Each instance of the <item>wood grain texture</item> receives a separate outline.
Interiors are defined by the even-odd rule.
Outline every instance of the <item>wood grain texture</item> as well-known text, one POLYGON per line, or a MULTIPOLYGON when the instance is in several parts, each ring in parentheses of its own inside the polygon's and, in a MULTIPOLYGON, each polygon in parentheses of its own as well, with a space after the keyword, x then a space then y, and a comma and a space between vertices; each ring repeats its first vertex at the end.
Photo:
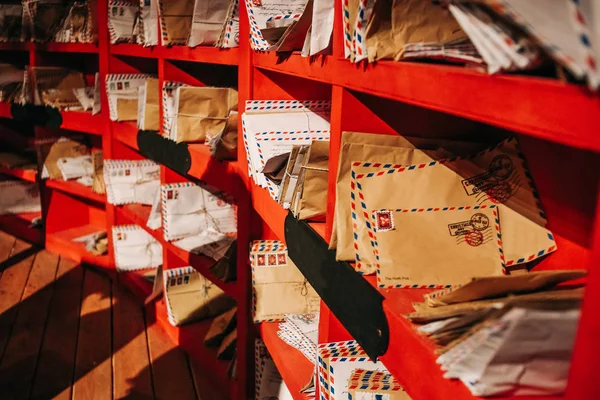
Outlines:
POLYGON ((0 366, 0 390, 6 399, 24 399, 29 398, 43 336, 56 273, 59 259, 57 255, 53 255, 43 250, 36 254, 23 294, 17 317, 0 366))
POLYGON ((113 314, 114 327, 113 331, 114 343, 113 369, 114 375, 114 399, 128 398, 144 400, 154 398, 148 351, 145 323, 142 307, 134 300, 130 294, 126 293, 117 287, 113 286, 114 299, 113 314))
POLYGON ((172 399, 191 400, 196 398, 196 394, 194 385, 194 381, 190 373, 187 360, 185 353, 172 342, 164 330, 156 323, 149 323, 147 329, 149 350, 150 354, 155 393, 156 400, 168 400, 172 399))
POLYGON ((76 400, 108 400, 112 399, 112 373, 111 358, 112 354, 111 341, 111 285, 109 280, 90 270, 86 270, 84 277, 83 295, 81 307, 75 370, 75 379, 72 398, 76 400))
POLYGON ((229 393, 231 388, 221 388, 217 390, 212 382, 206 376, 199 361, 188 357, 190 368, 194 381, 197 395, 199 400, 224 400, 230 397, 224 397, 224 393, 229 393))
POLYGON ((70 399, 73 380, 79 323, 80 310, 83 281, 83 269, 77 262, 62 258, 59 264, 43 342, 32 392, 32 398, 38 400, 54 398, 55 399, 70 399))
MULTIPOLYGON (((20 261, 15 264, 11 265, 4 270, 0 279, 0 360, 2 359, 17 313, 25 285, 27 281, 35 256, 31 255, 20 261)), ((11 258, 23 253, 31 249, 30 245, 20 240, 16 240, 11 254, 11 258)))

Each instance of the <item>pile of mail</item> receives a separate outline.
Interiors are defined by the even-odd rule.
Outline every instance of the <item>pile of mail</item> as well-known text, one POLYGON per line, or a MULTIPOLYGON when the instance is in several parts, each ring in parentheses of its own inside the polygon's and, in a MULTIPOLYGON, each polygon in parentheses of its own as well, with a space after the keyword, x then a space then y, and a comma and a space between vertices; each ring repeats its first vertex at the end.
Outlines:
POLYGON ((94 168, 90 148, 84 144, 81 138, 73 138, 62 137, 37 140, 35 144, 38 152, 39 162, 42 167, 41 179, 74 180, 86 186, 92 186, 97 172, 94 168))
POLYGON ((312 287, 289 257, 286 246, 281 242, 273 240, 252 241, 250 253, 250 262, 252 270, 253 318, 254 322, 277 321, 285 319, 286 314, 314 314, 319 312, 320 306, 320 298, 312 287))
POLYGON ((65 2, 60 0, 24 0, 19 4, 0 4, 0 41, 27 41, 42 42, 53 41, 65 43, 93 43, 97 41, 96 0, 89 0, 65 2))
POLYGON ((236 207, 230 197, 212 187, 188 182, 161 185, 161 196, 162 224, 165 240, 172 241, 174 245, 192 253, 205 255, 217 261, 223 258, 235 240, 237 225, 236 207))
POLYGON ((109 204, 119 205, 135 203, 140 204, 153 205, 158 195, 160 187, 160 166, 152 161, 148 160, 105 160, 103 168, 104 181, 107 192, 107 200, 109 204))
POLYGON ((322 54, 328 54, 331 50, 331 40, 334 16, 334 0, 296 0, 280 1, 264 0, 260 1, 244 0, 248 13, 251 37, 250 41, 252 49, 262 51, 290 52, 294 50, 301 50, 304 57, 322 54))
POLYGON ((41 202, 38 184, 33 182, 28 182, 20 180, 9 180, 4 178, 0 178, 0 191, 3 195, 0 195, 0 215, 10 215, 26 213, 34 213, 41 212, 41 202))
MULTIPOLYGON (((138 121, 139 109, 145 110, 145 107, 138 107, 140 95, 143 100, 145 105, 147 95, 150 100, 151 96, 158 95, 151 90, 146 90, 146 82, 152 78, 157 79, 153 76, 148 74, 106 74, 106 90, 109 106, 110 119, 113 121, 138 121)), ((144 120, 146 115, 143 111, 141 120, 144 120)), ((150 107, 157 102, 149 101, 150 107)), ((153 121, 148 121, 149 125, 153 121)), ((156 118, 156 109, 154 113, 156 118)))
MULTIPOLYGON (((172 325, 177 326, 218 316, 235 307, 235 301, 216 285, 190 266, 179 268, 163 270, 164 296, 169 320, 172 325)), ((235 340, 235 336, 224 342, 226 347, 231 347, 231 342, 235 340)), ((231 350, 227 350, 227 354, 231 354, 231 350)))
POLYGON ((584 277, 586 272, 581 270, 565 271, 543 271, 507 277, 478 278, 460 287, 440 290, 426 295, 424 303, 414 303, 415 312, 407 315, 408 319, 420 325, 417 330, 441 346, 435 350, 440 355, 437 360, 448 379, 460 379, 475 396, 549 395, 560 395, 566 386, 571 356, 580 313, 580 305, 583 295, 583 288, 571 281, 584 277))
POLYGON ((211 45, 222 48, 238 47, 239 43, 239 0, 229 0, 210 1, 202 0, 187 0, 183 1, 173 0, 152 0, 140 2, 117 0, 110 0, 108 6, 108 25, 111 43, 137 43, 145 46, 164 45, 162 46, 183 45, 194 47, 200 45, 211 45))
POLYGON ((577 79, 587 79, 591 88, 596 89, 600 83, 600 74, 596 68, 600 42, 600 15, 597 2, 590 0, 574 2, 565 0, 537 0, 533 1, 505 0, 457 0, 433 1, 409 0, 371 0, 365 1, 351 0, 342 2, 343 36, 345 57, 356 63, 366 59, 371 62, 383 59, 442 59, 446 61, 484 66, 490 74, 502 71, 527 70, 539 66, 547 54, 563 66, 577 79))
POLYGON ((324 343, 318 344, 317 375, 321 399, 358 399, 367 398, 410 399, 386 368, 380 361, 372 361, 355 340, 341 342, 324 343), (364 397, 357 397, 360 392, 364 392, 364 397))
POLYGON ((292 400, 293 398, 279 372, 264 343, 261 339, 256 339, 255 346, 255 400, 292 400))
POLYGON ((115 264, 117 271, 124 272, 144 269, 157 268, 163 262, 162 245, 141 227, 137 225, 114 225, 112 229, 113 247, 115 264))
POLYGON ((475 276, 500 276, 522 268, 525 264, 557 250, 553 235, 546 227, 546 219, 530 173, 514 138, 506 139, 496 145, 481 150, 481 144, 464 142, 349 133, 343 133, 337 180, 336 209, 331 247, 336 249, 337 260, 356 261, 356 270, 366 274, 376 272, 379 287, 446 287, 467 282, 475 276), (436 248, 434 253, 424 248, 436 248))
POLYGON ((302 216, 312 219, 323 218, 326 201, 327 171, 328 167, 328 145, 330 134, 330 101, 302 101, 264 100, 262 101, 248 101, 242 119, 244 145, 247 155, 249 174, 257 185, 267 188, 272 198, 279 201, 285 208, 291 208, 299 215, 301 210, 306 209, 302 216), (317 141, 326 143, 313 144, 317 141))

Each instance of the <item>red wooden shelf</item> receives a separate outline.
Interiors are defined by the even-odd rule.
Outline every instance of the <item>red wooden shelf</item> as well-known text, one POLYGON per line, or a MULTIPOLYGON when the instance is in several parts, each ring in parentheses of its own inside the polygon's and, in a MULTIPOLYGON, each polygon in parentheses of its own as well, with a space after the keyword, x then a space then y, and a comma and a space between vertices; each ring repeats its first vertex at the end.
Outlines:
POLYGON ((50 188, 54 189, 96 202, 104 204, 105 202, 105 195, 98 194, 93 192, 91 188, 83 185, 75 181, 64 181, 60 180, 46 179, 46 186, 50 188))
POLYGON ((152 292, 153 286, 152 282, 151 282, 142 275, 149 270, 140 270, 136 271, 126 272, 119 273, 118 278, 120 283, 124 284, 139 300, 143 302, 152 292))
POLYGON ((79 262, 82 262, 104 268, 114 272, 114 268, 111 264, 109 254, 97 256, 87 251, 83 243, 73 241, 74 239, 106 229, 107 228, 94 225, 84 225, 56 232, 46 233, 46 249, 50 251, 79 262))
POLYGON ((0 166, 0 174, 8 175, 19 178, 19 179, 31 182, 37 182, 37 173, 38 173, 37 169, 32 169, 10 168, 0 166))
POLYGON ((62 111, 61 113, 63 121, 61 125, 61 129, 71 130, 99 135, 102 135, 105 130, 105 123, 102 114, 92 115, 91 112, 79 111, 62 111))
POLYGON ((289 390, 295 400, 305 400, 310 397, 300 392, 310 380, 314 370, 314 365, 298 350, 287 344, 280 339, 277 334, 279 322, 264 322, 259 325, 260 333, 263 340, 278 370, 289 390))
POLYGON ((113 44, 109 46, 109 50, 110 54, 115 55, 126 56, 131 57, 154 58, 158 58, 158 51, 157 47, 145 47, 141 45, 137 44, 123 43, 113 44))
POLYGON ((11 109, 12 104, 10 103, 4 102, 0 102, 0 118, 12 118, 11 109))
POLYGON ((43 243, 43 228, 33 228, 31 225, 34 220, 41 217, 41 212, 34 212, 30 213, 10 214, 0 215, 0 229, 8 231, 15 235, 32 243, 40 244, 43 243))
POLYGON ((254 66, 260 68, 295 76, 302 78, 314 80, 327 83, 333 83, 334 79, 334 59, 330 56, 322 57, 312 60, 308 57, 302 57, 299 52, 295 52, 288 56, 280 56, 273 52, 255 52, 253 55, 254 66))
POLYGON ((131 148, 139 152, 139 148, 137 144, 137 138, 138 130, 136 122, 118 122, 112 121, 112 130, 114 138, 131 148))
POLYGON ((207 320, 176 327, 170 324, 164 299, 161 299, 147 306, 147 315, 156 319, 156 320, 167 333, 173 342, 190 354, 193 358, 201 361, 203 366, 203 371, 214 383, 214 387, 220 389, 220 391, 229 393, 232 399, 238 398, 230 394, 235 387, 229 378, 227 372, 230 361, 217 360, 217 348, 209 348, 204 345, 203 340, 213 320, 207 320))
POLYGON ((239 61, 240 61, 238 48, 226 49, 222 49, 210 46, 199 46, 192 48, 185 46, 162 47, 162 46, 157 49, 161 58, 173 60, 196 62, 216 64, 227 65, 238 65, 239 61))
POLYGON ((233 195, 239 194, 244 185, 242 179, 238 173, 238 167, 239 165, 237 161, 227 161, 221 162, 212 157, 208 146, 201 144, 190 144, 188 147, 191 158, 191 166, 188 172, 189 176, 196 178, 227 192, 233 195))
POLYGON ((28 51, 33 49, 34 47, 34 43, 28 42, 0 42, 0 50, 11 51, 28 51))
POLYGON ((35 44, 35 50, 39 51, 50 52, 56 52, 79 53, 98 53, 99 49, 98 44, 94 43, 62 43, 50 42, 48 43, 41 43, 35 44))
POLYGON ((127 219, 133 223, 141 227, 145 230, 158 241, 164 244, 164 238, 162 228, 158 228, 155 230, 150 229, 147 225, 148 218, 150 214, 151 210, 151 206, 144 205, 140 204, 129 204, 116 207, 116 210, 127 219))

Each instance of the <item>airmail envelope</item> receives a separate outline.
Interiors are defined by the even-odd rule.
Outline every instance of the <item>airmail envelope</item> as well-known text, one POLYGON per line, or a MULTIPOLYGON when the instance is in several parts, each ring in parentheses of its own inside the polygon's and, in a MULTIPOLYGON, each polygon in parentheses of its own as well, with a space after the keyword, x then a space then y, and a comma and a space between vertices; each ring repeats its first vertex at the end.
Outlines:
POLYGON ((372 249, 378 266, 377 273, 379 287, 442 287, 469 282, 473 277, 500 276, 504 274, 504 260, 497 207, 484 205, 471 207, 449 207, 428 209, 378 210, 373 213, 374 234, 372 240, 372 249))
MULTIPOLYGON (((529 174, 518 151, 516 141, 511 138, 470 158, 459 158, 367 173, 354 173, 351 189, 351 201, 354 205, 353 214, 357 262, 371 264, 375 261, 370 250, 371 216, 372 211, 382 209, 420 209, 469 206, 498 205, 503 238, 503 246, 507 266, 526 263, 556 250, 553 234, 545 228, 546 220, 529 174)), ((353 165, 360 166, 360 162, 353 165)))

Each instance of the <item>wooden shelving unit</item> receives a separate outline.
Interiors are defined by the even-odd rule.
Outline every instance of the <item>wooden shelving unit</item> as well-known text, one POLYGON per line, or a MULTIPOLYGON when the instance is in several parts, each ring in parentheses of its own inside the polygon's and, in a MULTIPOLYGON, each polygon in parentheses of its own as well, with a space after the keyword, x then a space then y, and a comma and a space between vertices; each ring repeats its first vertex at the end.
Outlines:
MULTIPOLYGON (((237 68, 238 110, 243 110, 246 99, 332 100, 328 210, 325 222, 310 225, 327 242, 331 234, 341 131, 351 131, 465 139, 494 142, 510 133, 518 136, 545 207, 550 227, 556 235, 559 250, 535 268, 588 268, 590 274, 566 399, 600 398, 600 383, 593 376, 600 367, 600 343, 593 333, 600 331, 600 321, 593 316, 600 299, 600 221, 598 217, 600 164, 600 97, 580 85, 563 83, 553 79, 512 75, 491 76, 462 67, 411 62, 380 62, 375 65, 354 65, 342 58, 341 10, 336 9, 332 55, 310 60, 296 52, 286 56, 262 52, 252 52, 244 39, 237 49, 170 47, 146 47, 130 44, 109 45, 106 25, 107 1, 98 2, 99 44, 66 44, 0 43, 0 51, 28 53, 33 66, 39 55, 47 53, 73 53, 98 60, 97 70, 103 79, 110 73, 156 73, 160 82, 173 79, 192 84, 211 82, 208 76, 188 74, 176 66, 180 63, 216 64, 220 68, 237 68)), ((161 229, 151 230, 145 226, 151 207, 139 205, 115 206, 106 203, 106 198, 75 182, 47 181, 42 187, 46 196, 43 213, 46 218, 45 243, 49 250, 100 267, 116 276, 110 238, 108 255, 96 257, 72 239, 105 228, 109 234, 113 225, 129 223, 140 225, 164 246, 164 268, 192 265, 238 301, 238 367, 234 381, 227 377, 227 364, 216 359, 215 350, 204 347, 201 340, 210 322, 203 322, 182 327, 171 327, 162 300, 147 306, 147 310, 167 331, 171 339, 199 360, 233 399, 252 397, 254 336, 260 334, 295 399, 306 399, 298 390, 307 383, 313 368, 304 357, 277 337, 277 323, 262 323, 255 329, 251 321, 250 272, 247 262, 249 241, 257 239, 285 239, 284 222, 288 212, 248 178, 245 151, 239 134, 238 161, 216 162, 204 144, 188 145, 192 165, 185 175, 162 166, 160 182, 202 181, 233 194, 238 204, 238 281, 225 284, 210 274, 208 260, 192 255, 165 241, 161 229)), ((413 399, 473 399, 463 384, 445 379, 435 361, 433 345, 420 336, 403 316, 412 310, 412 302, 422 299, 423 290, 407 289, 381 290, 390 336, 389 347, 381 359, 413 399)), ((110 122, 106 94, 102 91, 102 113, 62 112, 62 129, 93 134, 100 140, 106 159, 143 159, 137 140, 138 130, 134 122, 110 122)), ((319 342, 333 342, 352 338, 336 317, 322 305, 319 342)), ((151 284, 138 272, 119 274, 118 279, 142 300, 151 292, 151 284)), ((30 216, 0 218, 0 226, 27 233, 30 216)), ((1 169, 0 173, 35 182, 38 171, 1 169)), ((240 38, 248 37, 249 28, 243 3, 240 12, 240 38)), ((11 118, 11 105, 0 102, 0 118, 11 118)), ((364 277, 374 286, 373 277, 364 277)))

